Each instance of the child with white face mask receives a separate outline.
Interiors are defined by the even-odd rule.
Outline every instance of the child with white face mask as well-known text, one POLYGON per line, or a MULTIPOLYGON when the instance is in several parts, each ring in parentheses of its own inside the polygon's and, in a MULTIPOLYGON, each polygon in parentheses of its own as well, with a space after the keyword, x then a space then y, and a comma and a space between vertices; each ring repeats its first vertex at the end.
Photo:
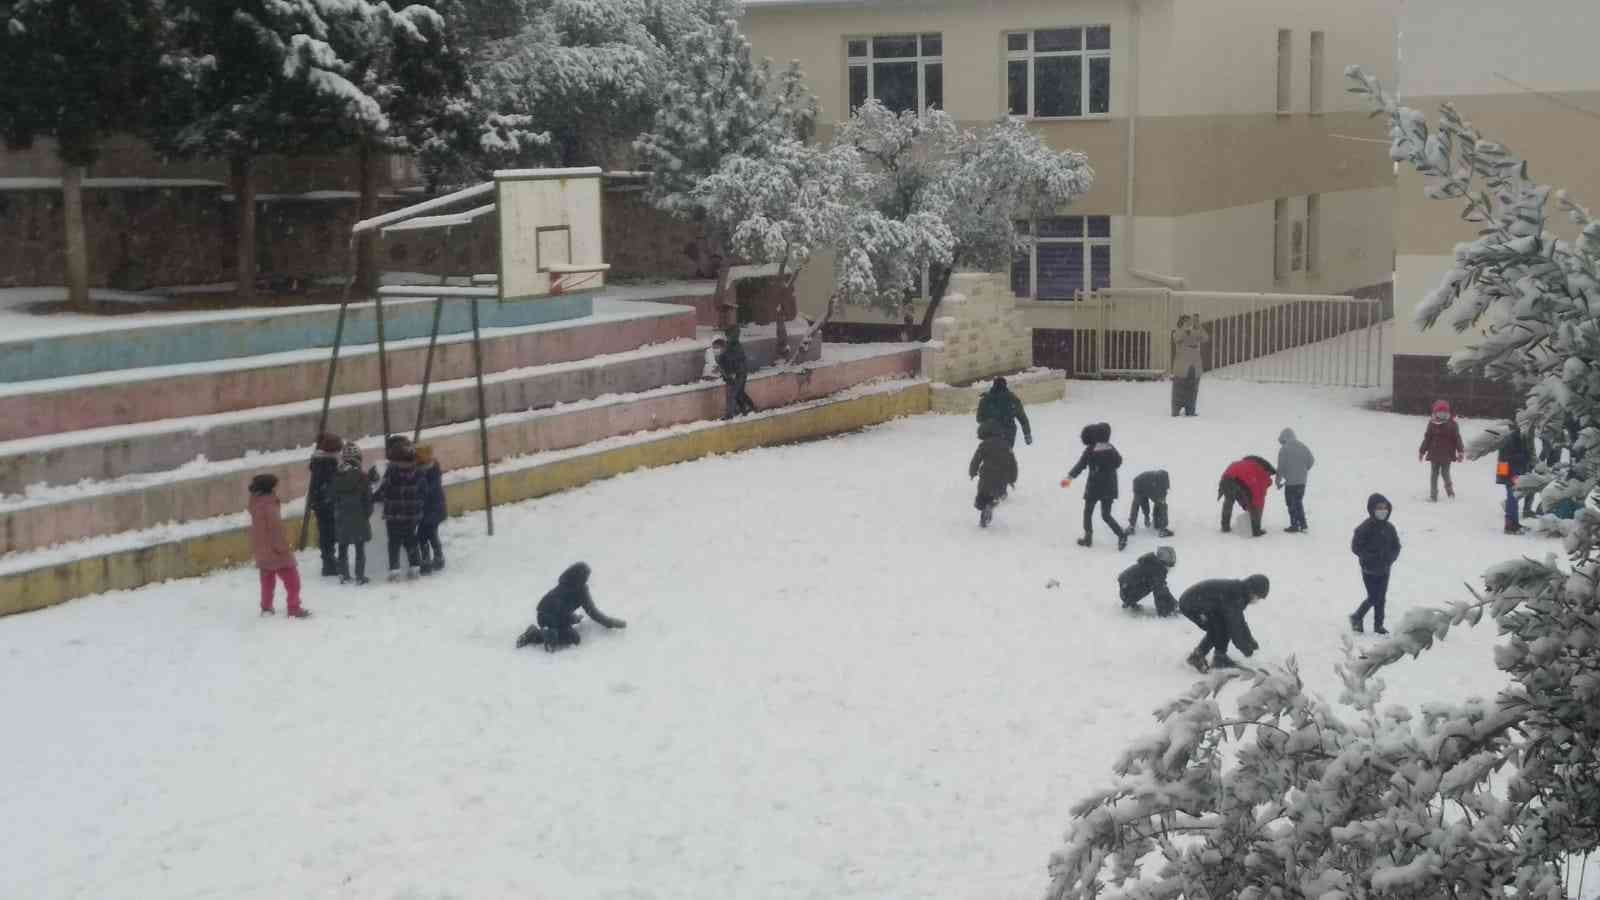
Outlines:
POLYGON ((1358 558, 1367 595, 1365 601, 1349 618, 1352 629, 1359 634, 1364 631, 1363 620, 1369 608, 1373 613, 1373 631, 1381 635, 1389 633, 1384 627, 1386 596, 1392 566, 1400 554, 1401 544, 1395 527, 1389 520, 1393 507, 1383 495, 1374 493, 1367 502, 1368 518, 1355 529, 1352 540, 1351 550, 1358 558))

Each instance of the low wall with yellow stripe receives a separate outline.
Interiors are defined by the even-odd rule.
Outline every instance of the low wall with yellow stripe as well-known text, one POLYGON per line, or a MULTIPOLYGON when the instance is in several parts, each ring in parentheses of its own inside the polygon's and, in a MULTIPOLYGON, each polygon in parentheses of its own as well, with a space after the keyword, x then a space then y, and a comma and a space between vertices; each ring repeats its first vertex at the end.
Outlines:
MULTIPOLYGON (((717 425, 491 474, 491 489, 496 505, 532 499, 643 468, 663 466, 707 456, 834 435, 931 410, 930 385, 923 383, 717 425)), ((0 576, 0 616, 40 609, 80 597, 199 575, 251 561, 251 547, 247 528, 234 529, 81 559, 0 576)), ((481 478, 449 484, 446 491, 453 514, 482 510, 484 497, 481 478)), ((300 522, 296 513, 290 525, 300 522)))

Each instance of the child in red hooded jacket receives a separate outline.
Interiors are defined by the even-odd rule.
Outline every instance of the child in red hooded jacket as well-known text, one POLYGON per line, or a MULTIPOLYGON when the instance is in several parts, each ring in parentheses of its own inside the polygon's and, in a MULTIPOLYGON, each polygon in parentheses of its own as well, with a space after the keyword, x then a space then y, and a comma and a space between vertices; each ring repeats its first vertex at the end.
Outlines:
POLYGON ((1275 468, 1263 458, 1251 455, 1238 460, 1229 465, 1219 482, 1219 498, 1224 500, 1221 523, 1221 530, 1226 533, 1231 531, 1231 521, 1235 504, 1246 507, 1249 512, 1253 537, 1263 536, 1262 517, 1267 493, 1277 473, 1275 468))
POLYGON ((1451 500, 1455 497, 1451 475, 1451 463, 1464 460, 1464 447, 1458 424, 1447 401, 1441 399, 1432 404, 1432 413, 1419 449, 1419 461, 1430 462, 1430 502, 1437 502, 1439 481, 1443 478, 1447 495, 1451 500))

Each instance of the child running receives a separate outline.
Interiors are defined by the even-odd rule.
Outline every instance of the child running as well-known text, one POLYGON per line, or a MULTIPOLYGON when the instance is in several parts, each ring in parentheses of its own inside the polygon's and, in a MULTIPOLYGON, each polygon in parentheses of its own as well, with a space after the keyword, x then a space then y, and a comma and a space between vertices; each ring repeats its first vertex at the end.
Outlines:
POLYGON ((973 505, 980 511, 979 525, 985 528, 992 522, 993 510, 1017 479, 1018 471, 1015 456, 1008 443, 1004 429, 1000 424, 991 420, 980 425, 981 441, 969 465, 969 478, 978 478, 977 495, 973 505))
POLYGON ((1086 548, 1093 546, 1093 516, 1096 505, 1100 507, 1101 518, 1117 537, 1119 551, 1126 548, 1128 536, 1112 514, 1112 506, 1118 495, 1118 480, 1117 471, 1122 463, 1121 455, 1110 442, 1112 426, 1103 422, 1089 425, 1082 430, 1081 438, 1085 448, 1079 460, 1061 483, 1063 487, 1070 487, 1073 480, 1087 468, 1089 477, 1085 492, 1083 519, 1084 536, 1076 542, 1086 548))

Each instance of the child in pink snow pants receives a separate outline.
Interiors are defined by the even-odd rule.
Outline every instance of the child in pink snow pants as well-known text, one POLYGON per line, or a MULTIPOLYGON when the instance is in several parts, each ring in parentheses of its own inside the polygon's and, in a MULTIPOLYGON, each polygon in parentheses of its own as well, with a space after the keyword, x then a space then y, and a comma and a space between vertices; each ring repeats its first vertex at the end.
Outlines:
POLYGON ((274 493, 278 480, 273 474, 261 474, 254 477, 249 484, 250 535, 254 559, 259 570, 261 615, 274 614, 273 604, 276 581, 282 580, 287 594, 287 614, 294 618, 307 618, 311 612, 301 606, 300 581, 295 560, 284 533, 281 517, 281 503, 274 493))

